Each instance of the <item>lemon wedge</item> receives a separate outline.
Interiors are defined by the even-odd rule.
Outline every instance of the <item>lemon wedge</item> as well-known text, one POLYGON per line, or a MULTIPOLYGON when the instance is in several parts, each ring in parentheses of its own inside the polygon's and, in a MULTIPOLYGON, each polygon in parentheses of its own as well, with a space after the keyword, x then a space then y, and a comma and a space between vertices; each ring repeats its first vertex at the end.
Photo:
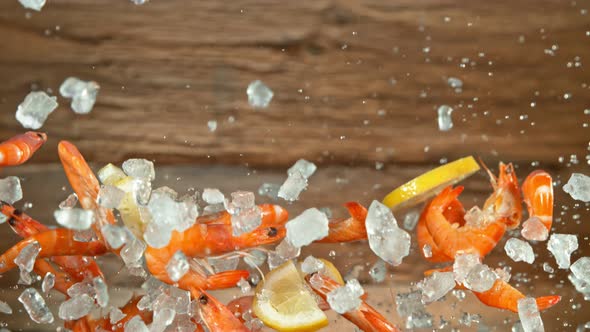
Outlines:
POLYGON ((269 272, 265 277, 265 281, 260 283, 256 289, 256 294, 253 304, 253 309, 256 316, 264 322, 264 324, 279 331, 315 331, 327 325, 329 321, 327 317, 317 304, 314 296, 307 287, 296 266, 292 261, 288 261, 269 272))
POLYGON ((469 156, 438 167, 419 176, 390 192, 383 200, 383 204, 394 210, 409 207, 420 203, 435 195, 441 190, 446 187, 462 180, 478 171, 480 167, 473 157, 469 156))

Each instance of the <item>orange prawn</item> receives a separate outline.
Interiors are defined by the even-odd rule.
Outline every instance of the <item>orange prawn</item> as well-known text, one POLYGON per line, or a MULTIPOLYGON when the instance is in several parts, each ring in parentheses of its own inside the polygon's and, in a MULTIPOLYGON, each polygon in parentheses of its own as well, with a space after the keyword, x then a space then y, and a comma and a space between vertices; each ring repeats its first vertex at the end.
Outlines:
POLYGON ((45 133, 29 131, 25 133, 15 136, 1 143, 0 144, 0 166, 16 166, 24 163, 31 158, 34 153, 47 141, 47 136, 45 133))
POLYGON ((548 173, 542 170, 536 170, 528 175, 522 186, 523 197, 527 207, 530 218, 539 218, 549 233, 551 229, 553 216, 553 202, 554 200, 552 178, 548 173))
POLYGON ((348 209, 350 216, 349 218, 336 219, 330 220, 328 236, 315 242, 318 243, 334 243, 349 242, 368 239, 365 225, 365 221, 367 214, 367 208, 356 202, 348 202, 343 205, 348 209))
MULTIPOLYGON (((235 316, 229 308, 203 290, 192 288, 191 293, 199 302, 199 310, 203 325, 206 327, 206 331, 215 332, 235 331, 236 332, 251 332, 238 317, 235 316)), ((205 329, 199 329, 200 332, 205 329)))

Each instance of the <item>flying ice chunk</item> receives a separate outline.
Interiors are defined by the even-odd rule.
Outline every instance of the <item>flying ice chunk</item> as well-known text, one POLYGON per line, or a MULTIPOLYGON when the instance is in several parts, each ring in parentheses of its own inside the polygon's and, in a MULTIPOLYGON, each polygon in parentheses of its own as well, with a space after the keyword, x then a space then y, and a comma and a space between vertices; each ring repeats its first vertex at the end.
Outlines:
POLYGON ((243 278, 242 278, 238 281, 237 285, 240 289, 243 294, 249 293, 251 291, 251 287, 248 281, 243 278))
POLYGON ((90 295, 94 296, 95 293, 93 285, 90 282, 86 281, 82 281, 75 284, 74 284, 67 289, 67 295, 73 298, 74 297, 78 297, 84 294, 90 295))
POLYGON ((124 191, 114 186, 108 185, 101 185, 98 195, 98 204, 106 208, 112 209, 113 208, 117 208, 125 195, 124 191))
POLYGON ((576 262, 571 265, 570 269, 576 278, 582 280, 586 283, 590 284, 590 257, 580 257, 576 262))
POLYGON ((585 202, 590 202, 590 177, 580 173, 572 173, 572 174, 568 182, 563 186, 563 190, 570 195, 573 199, 578 200, 585 202))
POLYGON ((281 186, 278 193, 278 197, 282 198, 288 201, 296 201, 299 197, 300 193, 307 188, 308 183, 307 179, 301 173, 296 171, 289 175, 285 182, 281 186))
POLYGON ((469 273, 474 267, 480 264, 480 260, 478 256, 474 254, 459 253, 455 257, 455 261, 453 264, 453 272, 457 283, 463 284, 469 273))
POLYGON ((37 11, 41 11, 41 10, 44 6, 46 4, 46 0, 19 0, 19 1, 23 7, 37 11))
POLYGON ((374 200, 370 205, 365 222, 367 231, 369 244, 372 251, 378 256, 386 262, 395 266, 401 264, 404 257, 408 256, 410 248, 410 235, 405 231, 397 226, 397 221, 389 208, 378 201, 374 200))
POLYGON ((109 300, 108 288, 103 278, 101 277, 95 277, 93 280, 93 286, 94 296, 96 300, 96 302, 101 308, 105 308, 108 304, 109 300))
POLYGON ((217 127, 217 121, 213 120, 209 120, 207 123, 207 126, 210 132, 212 132, 216 131, 217 127))
POLYGON ((231 210, 242 209, 249 209, 254 207, 255 201, 255 196, 253 192, 241 191, 237 191, 231 193, 232 200, 230 204, 231 210))
POLYGON ((172 257, 166 266, 166 268, 168 275, 172 281, 176 282, 182 278, 189 270, 189 264, 187 259, 183 252, 179 250, 172 257))
POLYGON ((407 317, 414 313, 416 313, 425 310, 425 307, 422 301, 422 291, 414 291, 407 293, 398 293, 396 296, 396 308, 399 316, 403 317, 407 317))
POLYGON ((145 232, 143 236, 147 244, 155 248, 162 248, 168 244, 173 230, 183 232, 194 224, 198 215, 198 208, 195 201, 189 199, 180 201, 176 201, 175 196, 175 192, 168 188, 162 187, 153 191, 147 206, 152 219, 148 224, 145 232))
POLYGON ((12 309, 9 305, 9 304, 5 302, 0 300, 0 313, 8 314, 12 314, 13 313, 12 309))
POLYGON ((124 332, 150 332, 148 328, 141 318, 139 316, 135 316, 127 322, 124 326, 124 332))
POLYGON ((293 246, 299 248, 308 245, 314 241, 319 240, 327 236, 329 232, 329 221, 325 214, 315 208, 311 208, 306 210, 298 216, 291 220, 286 225, 286 229, 287 233, 286 238, 293 246))
POLYGON ((483 264, 478 264, 470 270, 465 279, 464 286, 467 288, 477 292, 484 292, 492 288, 494 284, 498 277, 487 265, 483 264))
POLYGON ((54 287, 55 283, 55 276, 53 273, 49 272, 47 272, 44 277, 42 283, 42 290, 45 295, 47 295, 50 290, 54 287))
POLYGON ((447 105, 442 105, 437 109, 438 117, 438 126, 440 131, 448 131, 453 128, 453 124, 451 115, 454 109, 447 105))
POLYGON ((560 269, 568 269, 570 266, 570 257, 573 252, 578 249, 578 241, 576 235, 568 234, 561 234, 555 233, 551 235, 547 245, 548 250, 553 254, 560 269))
POLYGON ((109 313, 109 320, 111 324, 114 324, 126 317, 126 313, 125 315, 119 308, 112 307, 109 313))
POLYGON ((332 291, 327 294, 327 301, 333 310, 340 314, 344 314, 347 312, 358 309, 363 301, 359 298, 364 294, 364 291, 357 279, 353 279, 348 281, 347 281, 345 286, 340 287, 332 291))
POLYGON ((42 127, 48 116, 58 107, 58 103, 56 101, 56 97, 50 97, 44 92, 32 92, 27 95, 22 103, 18 106, 16 114, 16 119, 20 122, 23 127, 36 130, 42 127))
POLYGON ((89 228, 94 221, 94 214, 92 210, 86 210, 78 208, 68 209, 56 210, 54 213, 54 217, 59 224, 67 228, 75 230, 85 230, 89 228))
POLYGON ((414 210, 409 212, 404 216, 403 223, 403 228, 409 231, 413 231, 417 224, 419 220, 420 213, 416 210, 414 210))
POLYGON ((586 301, 590 301, 590 284, 579 278, 577 278, 573 273, 568 275, 568 278, 573 285, 574 285, 576 290, 581 293, 586 301))
POLYGON ((461 79, 454 77, 449 77, 447 80, 448 85, 452 88, 454 88, 458 93, 457 89, 460 91, 463 85, 463 83, 461 79))
POLYGON ((134 267, 140 265, 140 261, 147 246, 141 241, 130 235, 130 237, 121 251, 120 255, 127 267, 134 267))
POLYGON ((424 244, 422 250, 424 257, 428 258, 432 257, 432 247, 428 244, 424 244))
POLYGON ((384 261, 380 259, 378 259, 373 265, 369 271, 369 274, 375 282, 379 283, 384 281, 386 277, 387 269, 386 265, 384 261))
POLYGON ((434 272, 432 276, 426 278, 419 282, 417 286, 422 292, 422 298, 423 302, 428 303, 434 302, 441 298, 445 295, 450 291, 455 288, 456 285, 453 273, 451 272, 434 272))
POLYGON ((406 324, 406 328, 408 329, 412 329, 416 328, 420 329, 425 328, 432 328, 433 324, 433 319, 431 314, 425 311, 419 311, 421 312, 414 313, 410 315, 407 319, 406 324))
POLYGON ((533 249, 529 243, 516 238, 510 238, 506 243, 504 248, 507 254, 510 258, 516 262, 523 261, 529 264, 533 263, 535 259, 535 255, 534 254, 533 249))
POLYGON ((203 191, 202 196, 203 200, 208 204, 217 204, 224 203, 225 199, 225 198, 223 194, 219 189, 211 188, 205 188, 203 191))
POLYGON ((153 162, 149 161, 145 159, 129 159, 122 163, 122 168, 125 173, 130 176, 134 178, 141 179, 146 179, 152 182, 155 178, 155 173, 154 166, 153 162))
MULTIPOLYGON (((10 176, 0 180, 0 200, 4 201, 10 204, 13 204, 18 201, 22 199, 23 194, 19 178, 14 176, 10 176)), ((0 153, 0 161, 2 161, 2 153, 0 153)))
POLYGON ((234 236, 238 236, 242 234, 250 232, 259 227, 262 221, 262 212, 260 208, 255 205, 255 197, 253 192, 238 191, 231 194, 232 198, 232 202, 226 202, 227 211, 231 214, 232 232, 234 236))
POLYGON ((95 81, 84 81, 74 77, 69 77, 64 81, 60 87, 60 92, 63 97, 68 98, 72 98, 71 106, 73 111, 78 114, 85 114, 90 113, 96 101, 96 99, 100 86, 95 81))
POLYGON ((67 320, 73 320, 78 319, 90 313, 94 306, 94 300, 87 294, 82 294, 82 295, 71 298, 60 305, 59 310, 58 316, 62 319, 67 320))
POLYGON ((14 260, 14 263, 19 267, 21 271, 28 272, 32 272, 36 258, 41 250, 41 248, 38 242, 34 241, 29 244, 22 249, 14 260))
POLYGON ((268 264, 270 269, 273 269, 288 260, 295 258, 299 256, 302 248, 293 246, 286 238, 282 241, 276 246, 274 251, 269 252, 268 257, 268 264))
POLYGON ((523 328, 525 332, 544 332, 544 327, 539 311, 535 298, 527 298, 529 297, 518 300, 518 314, 523 328))
POLYGON ((304 159, 299 159, 292 167, 288 169, 288 175, 290 176, 296 172, 299 172, 303 177, 307 179, 312 175, 314 174, 317 168, 315 164, 304 159))
POLYGON ((274 95, 273 91, 260 80, 255 80, 248 85, 247 90, 248 101, 250 105, 255 108, 267 108, 274 95))
POLYGON ((521 231, 521 235, 526 239, 530 241, 546 241, 550 233, 538 217, 533 216, 525 221, 521 231))
POLYGON ((50 310, 46 304, 45 301, 35 288, 26 288, 21 294, 18 299, 22 303, 30 318, 35 322, 41 324, 50 324, 54 321, 54 317, 50 310))
POLYGON ((128 236, 127 231, 125 228, 110 224, 106 224, 101 228, 101 232, 103 236, 104 236, 108 243, 111 248, 116 249, 120 248, 122 245, 126 243, 128 236))
POLYGON ((277 184, 271 183, 263 183, 259 188, 257 193, 261 196, 266 196, 272 199, 277 200, 278 198, 278 193, 279 191, 281 186, 277 184))
POLYGON ((320 272, 325 268, 325 264, 320 260, 311 255, 307 257, 306 257, 304 261, 302 262, 301 267, 301 271, 307 274, 313 273, 316 272, 320 272))
POLYGON ((155 311, 153 321, 149 327, 150 332, 164 332, 169 325, 173 323, 176 313, 173 309, 166 308, 155 311))

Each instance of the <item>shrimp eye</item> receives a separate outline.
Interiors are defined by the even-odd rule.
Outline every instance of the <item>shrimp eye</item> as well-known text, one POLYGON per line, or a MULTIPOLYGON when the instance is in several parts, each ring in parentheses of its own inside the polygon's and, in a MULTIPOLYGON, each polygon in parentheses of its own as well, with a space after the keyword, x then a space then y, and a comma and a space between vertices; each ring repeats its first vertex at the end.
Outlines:
POLYGON ((45 139, 43 135, 43 134, 37 132, 36 134, 38 138, 43 139, 45 139))
POLYGON ((208 299, 206 295, 201 295, 199 298, 199 300, 200 304, 205 305, 208 303, 208 299))
POLYGON ((15 216, 19 216, 22 215, 22 211, 21 211, 18 209, 14 209, 13 213, 15 216))
POLYGON ((16 227, 17 222, 14 218, 10 218, 8 221, 9 225, 14 227, 15 225, 16 227))
POLYGON ((269 237, 273 237, 277 236, 278 232, 278 230, 274 227, 270 227, 267 234, 269 237))

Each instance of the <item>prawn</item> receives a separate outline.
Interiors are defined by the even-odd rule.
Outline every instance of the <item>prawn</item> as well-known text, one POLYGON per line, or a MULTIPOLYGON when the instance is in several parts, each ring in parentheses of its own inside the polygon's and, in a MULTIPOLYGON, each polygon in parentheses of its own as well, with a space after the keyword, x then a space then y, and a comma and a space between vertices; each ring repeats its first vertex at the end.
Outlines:
POLYGON ((199 310, 202 321, 202 324, 207 328, 199 330, 200 331, 204 330, 212 332, 223 332, 227 331, 244 332, 251 332, 238 317, 235 316, 229 308, 203 290, 196 288, 191 288, 191 294, 199 301, 199 310))
POLYGON ((553 203, 554 199, 553 192, 552 177, 546 172, 542 170, 536 170, 529 174, 522 185, 522 189, 524 200, 527 206, 528 212, 530 218, 536 218, 544 225, 548 232, 551 230, 553 214, 553 203))
POLYGON ((47 136, 45 133, 29 131, 19 135, 17 135, 1 143, 0 144, 0 166, 16 166, 24 163, 31 158, 34 153, 47 141, 47 136))
POLYGON ((315 242, 318 243, 334 243, 349 242, 368 239, 365 225, 365 221, 367 214, 367 208, 356 202, 348 202, 343 205, 348 209, 350 216, 349 218, 336 219, 330 220, 328 236, 315 242))

